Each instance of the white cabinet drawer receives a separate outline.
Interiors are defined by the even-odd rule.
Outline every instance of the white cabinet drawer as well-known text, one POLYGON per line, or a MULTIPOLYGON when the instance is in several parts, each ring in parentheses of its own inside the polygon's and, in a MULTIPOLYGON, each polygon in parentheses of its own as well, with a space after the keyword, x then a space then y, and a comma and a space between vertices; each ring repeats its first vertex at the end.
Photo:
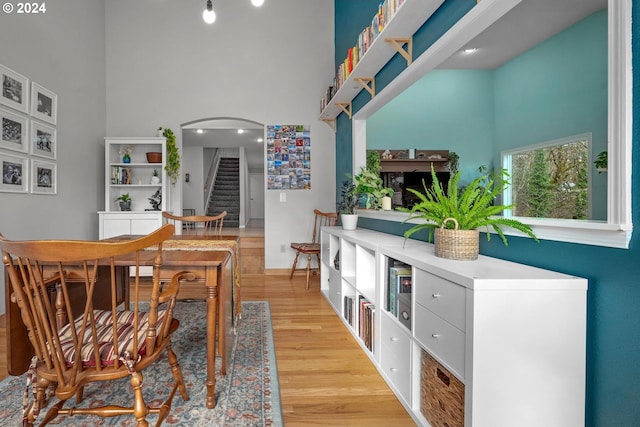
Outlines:
POLYGON ((447 322, 432 312, 417 304, 414 314, 415 322, 415 337, 422 346, 438 358, 449 369, 464 380, 465 354, 465 333, 447 322))
POLYGON ((381 334, 382 344, 386 346, 393 351, 409 353, 411 346, 411 340, 406 329, 405 329, 395 321, 385 314, 382 314, 382 330, 381 334))
POLYGON ((462 331, 465 331, 466 295, 466 290, 464 287, 419 269, 415 269, 415 283, 413 287, 415 295, 416 302, 444 319, 462 331))
POLYGON ((383 372, 407 403, 411 403, 411 340, 407 333, 402 331, 402 326, 397 324, 387 316, 382 314, 382 332, 381 361, 380 365, 383 372))

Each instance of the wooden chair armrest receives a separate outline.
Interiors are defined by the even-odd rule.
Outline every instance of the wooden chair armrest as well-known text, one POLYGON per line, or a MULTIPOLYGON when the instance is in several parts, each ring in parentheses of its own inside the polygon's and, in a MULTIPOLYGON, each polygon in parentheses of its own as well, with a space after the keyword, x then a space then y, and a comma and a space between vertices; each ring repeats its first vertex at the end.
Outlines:
POLYGON ((191 281, 195 280, 196 276, 194 273, 187 271, 183 271, 175 274, 172 278, 170 283, 162 287, 162 291, 159 297, 159 304, 163 303, 175 298, 178 294, 180 285, 180 281, 184 279, 191 281))

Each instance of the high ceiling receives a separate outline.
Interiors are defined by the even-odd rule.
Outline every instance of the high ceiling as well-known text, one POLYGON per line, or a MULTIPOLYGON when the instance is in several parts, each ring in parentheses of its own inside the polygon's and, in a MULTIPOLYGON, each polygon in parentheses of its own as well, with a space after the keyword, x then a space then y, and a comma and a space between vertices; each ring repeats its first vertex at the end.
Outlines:
MULTIPOLYGON (((607 0, 524 0, 492 26, 469 43, 467 47, 473 47, 479 49, 472 56, 459 53, 444 61, 439 68, 460 68, 493 69, 514 57, 597 11, 607 7, 607 0)), ((213 118, 193 122, 183 127, 183 142, 184 146, 227 147, 245 147, 250 171, 264 170, 264 143, 256 141, 264 136, 263 125, 256 122, 233 118, 213 118), (243 129, 245 133, 239 134, 237 129, 243 129), (196 129, 202 129, 203 133, 197 133, 196 129)))

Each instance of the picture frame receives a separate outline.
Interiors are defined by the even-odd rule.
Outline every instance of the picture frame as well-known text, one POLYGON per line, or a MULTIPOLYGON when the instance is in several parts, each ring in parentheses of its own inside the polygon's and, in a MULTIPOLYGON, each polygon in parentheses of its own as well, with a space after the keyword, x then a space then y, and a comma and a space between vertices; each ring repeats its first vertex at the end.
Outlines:
POLYGON ((28 152, 29 144, 28 117, 14 112, 9 109, 0 107, 0 125, 1 129, 0 144, 0 148, 21 152, 28 152))
POLYGON ((27 193, 28 191, 29 173, 29 163, 26 157, 9 154, 10 153, 0 152, 0 170, 2 174, 2 178, 0 181, 0 192, 27 193))
POLYGON ((5 66, 0 64, 0 82, 2 85, 2 89, 0 93, 0 104, 7 106, 24 113, 29 114, 29 80, 24 76, 16 72, 5 66))
POLYGON ((30 130, 30 152, 32 155, 46 158, 54 160, 56 159, 57 145, 56 135, 57 133, 56 128, 45 124, 35 120, 32 120, 30 130))
POLYGON ((31 193, 36 194, 56 194, 57 190, 57 165, 53 162, 43 161, 36 159, 31 159, 31 193))
POLYGON ((31 94, 31 116, 35 118, 46 122, 55 125, 57 121, 57 95, 51 91, 32 81, 31 94))

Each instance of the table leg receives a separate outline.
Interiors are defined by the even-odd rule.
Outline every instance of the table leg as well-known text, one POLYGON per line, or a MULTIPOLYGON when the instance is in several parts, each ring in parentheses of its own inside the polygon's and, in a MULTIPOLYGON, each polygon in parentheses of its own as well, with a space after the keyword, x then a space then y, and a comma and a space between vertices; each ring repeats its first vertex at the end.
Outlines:
POLYGON ((206 400, 206 407, 210 409, 214 408, 216 404, 215 391, 216 378, 215 376, 216 341, 217 299, 218 296, 217 281, 218 268, 214 268, 206 267, 206 278, 205 282, 206 290, 207 318, 207 372, 206 387, 207 391, 206 400))

